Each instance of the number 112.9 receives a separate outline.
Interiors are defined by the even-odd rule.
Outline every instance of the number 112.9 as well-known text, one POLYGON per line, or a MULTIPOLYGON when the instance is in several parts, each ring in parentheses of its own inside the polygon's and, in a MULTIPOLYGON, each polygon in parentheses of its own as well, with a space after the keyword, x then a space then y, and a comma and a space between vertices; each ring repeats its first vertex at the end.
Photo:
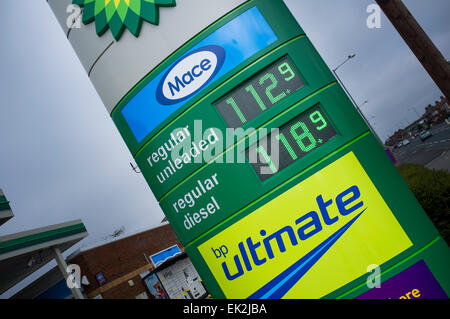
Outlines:
MULTIPOLYGON (((275 104, 286 97, 291 92, 289 89, 281 91, 279 94, 275 95, 274 91, 279 85, 279 81, 273 73, 268 72, 261 76, 258 82, 261 87, 265 86, 265 94, 267 98, 271 104, 269 107, 275 104)), ((289 63, 285 62, 280 64, 277 69, 285 82, 289 82, 296 77, 296 73, 292 69, 289 63)), ((251 84, 245 87, 245 91, 254 99, 262 112, 264 112, 268 107, 260 96, 257 92, 253 84, 251 84)), ((247 119, 233 97, 231 95, 226 101, 227 104, 230 105, 238 117, 242 124, 246 123, 247 119)))

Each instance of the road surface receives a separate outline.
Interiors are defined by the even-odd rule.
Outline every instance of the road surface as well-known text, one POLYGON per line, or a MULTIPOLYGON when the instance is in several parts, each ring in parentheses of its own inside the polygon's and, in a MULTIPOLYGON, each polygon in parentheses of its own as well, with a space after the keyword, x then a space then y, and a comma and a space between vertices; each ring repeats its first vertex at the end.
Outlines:
POLYGON ((450 171, 450 126, 445 123, 442 123, 431 128, 432 137, 422 142, 419 137, 415 138, 414 140, 410 139, 411 143, 398 149, 394 150, 394 155, 399 163, 397 164, 411 163, 422 165, 434 169, 445 169, 450 171))

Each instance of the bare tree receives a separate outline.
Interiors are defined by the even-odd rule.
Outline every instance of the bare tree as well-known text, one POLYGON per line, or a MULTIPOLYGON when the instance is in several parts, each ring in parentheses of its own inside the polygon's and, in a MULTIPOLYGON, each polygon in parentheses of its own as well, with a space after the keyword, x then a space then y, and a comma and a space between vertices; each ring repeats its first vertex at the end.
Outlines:
POLYGON ((124 234, 125 230, 125 226, 122 225, 120 228, 114 230, 113 233, 103 237, 101 238, 106 241, 107 240, 111 238, 116 238, 123 234, 124 234))

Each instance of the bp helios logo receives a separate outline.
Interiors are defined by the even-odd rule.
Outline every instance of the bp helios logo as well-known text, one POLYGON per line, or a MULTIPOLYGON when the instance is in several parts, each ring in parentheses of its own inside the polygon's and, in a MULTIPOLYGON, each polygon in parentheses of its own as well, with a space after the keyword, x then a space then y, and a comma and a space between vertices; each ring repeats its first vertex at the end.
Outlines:
POLYGON ((157 88, 156 97, 159 103, 165 105, 175 104, 187 99, 199 91, 204 87, 215 77, 222 67, 225 59, 225 51, 221 46, 213 45, 207 45, 192 51, 178 60, 173 65, 164 75, 157 88))
POLYGON ((118 41, 126 27, 134 36, 138 37, 142 24, 142 19, 154 25, 159 25, 159 6, 176 6, 176 0, 73 0, 72 3, 79 6, 84 7, 83 12, 82 20, 85 25, 95 20, 96 33, 100 36, 104 34, 109 27, 115 39, 118 41))

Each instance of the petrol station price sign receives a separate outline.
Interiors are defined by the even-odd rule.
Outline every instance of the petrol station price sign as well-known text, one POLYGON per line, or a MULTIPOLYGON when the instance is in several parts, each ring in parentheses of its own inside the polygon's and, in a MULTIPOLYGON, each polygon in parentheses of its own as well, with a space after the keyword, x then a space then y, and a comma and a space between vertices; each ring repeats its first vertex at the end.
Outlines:
POLYGON ((280 61, 278 61, 244 83, 242 84, 230 94, 227 95, 215 104, 217 108, 229 127, 238 128, 255 118, 266 110, 279 102, 302 87, 304 84, 295 70, 292 64, 286 56, 280 61))
MULTIPOLYGON (((316 92, 334 83, 331 73, 323 62, 306 37, 300 35, 272 50, 262 59, 257 60, 224 82, 218 90, 213 90, 199 101, 186 109, 182 116, 176 118, 167 125, 166 129, 159 132, 137 151, 136 160, 157 199, 161 198, 195 171, 199 169, 210 159, 207 155, 222 153, 217 147, 224 151, 243 138, 246 131, 259 128, 279 114, 291 108, 295 104, 316 92), (302 52, 301 56, 288 57, 289 51, 302 52), (234 138, 225 138, 234 132, 234 138), (227 100, 233 104, 226 103, 227 100)), ((127 132, 126 125, 117 110, 113 118, 117 117, 117 121, 123 124, 123 130, 127 132)))
POLYGON ((263 167, 269 166, 271 173, 276 173, 291 165, 295 161, 299 160, 304 156, 327 142, 337 134, 319 106, 315 107, 307 112, 296 117, 279 128, 279 132, 272 136, 269 135, 265 137, 265 142, 260 141, 250 146, 246 153, 246 155, 259 177, 263 181, 267 179, 272 175, 267 173, 263 174, 264 170, 263 167), (276 150, 272 150, 273 143, 266 143, 270 138, 275 138, 278 143, 274 144, 278 146, 276 150), (277 165, 272 157, 273 155, 277 156, 277 165))
POLYGON ((198 250, 208 265, 227 298, 280 298, 284 297, 313 298, 320 298, 364 274, 366 269, 355 265, 382 264, 410 247, 412 243, 371 181, 354 154, 350 152, 260 207, 253 212, 198 246, 198 250), (388 247, 383 244, 392 241, 388 247), (334 279, 327 282, 330 277, 334 279))
MULTIPOLYGON (((202 278, 212 279, 208 289, 221 298, 277 299, 282 298, 316 298, 357 297, 367 291, 367 267, 374 264, 379 265, 384 269, 403 269, 411 256, 415 258, 425 258, 428 247, 442 240, 426 216, 418 215, 412 221, 410 211, 417 208, 417 202, 409 192, 398 192, 407 189, 405 183, 395 175, 396 171, 374 137, 367 133, 362 137, 281 185, 245 206, 218 226, 187 245, 186 251, 195 259, 200 261, 198 265, 202 278), (358 286, 359 295, 352 290, 358 286), (391 182, 384 184, 387 178, 391 182), (417 233, 419 227, 423 232, 417 233)), ((434 278, 443 286, 448 278, 448 271, 436 265, 437 254, 427 262, 435 269, 434 278)), ((446 263, 450 259, 444 255, 439 261, 446 263)), ((250 185, 241 187, 234 186, 238 188, 234 195, 250 185)), ((383 274, 383 280, 390 278, 392 274, 383 274)), ((219 197, 215 200, 221 205, 224 199, 219 197)), ((396 287, 403 292, 407 285, 396 287)))
POLYGON ((286 181, 312 165, 320 159, 336 151, 343 144, 350 143, 356 137, 367 134, 367 127, 349 103, 341 89, 335 83, 319 94, 312 96, 307 100, 293 106, 249 136, 225 151, 213 161, 205 165, 197 172, 161 198, 160 205, 181 241, 185 245, 200 235, 286 181), (341 115, 347 109, 346 117, 341 115), (208 210, 208 206, 216 209, 208 210), (279 141, 285 139, 284 143, 279 141))
MULTIPOLYGON (((176 35, 164 39, 173 50, 136 83, 129 83, 124 95, 112 109, 111 116, 170 223, 213 298, 378 298, 434 296, 445 298, 450 294, 450 254, 448 248, 362 118, 282 0, 254 0, 225 2, 232 7, 217 15, 217 20, 212 23, 204 19, 209 14, 201 10, 203 6, 212 11, 209 0, 200 0, 190 3, 194 8, 183 7, 187 14, 200 14, 205 27, 181 41, 176 35), (380 265, 386 289, 377 293, 365 286, 368 265, 380 265), (422 278, 414 282, 409 278, 422 278)), ((172 31, 175 20, 147 30, 147 32, 172 31)), ((130 50, 137 50, 133 42, 123 43, 130 50)), ((111 50, 123 50, 119 41, 111 50)), ((170 9, 177 14, 181 5, 170 9)), ((155 46, 150 37, 144 39, 155 46)), ((182 28, 194 28, 196 23, 182 28)))

